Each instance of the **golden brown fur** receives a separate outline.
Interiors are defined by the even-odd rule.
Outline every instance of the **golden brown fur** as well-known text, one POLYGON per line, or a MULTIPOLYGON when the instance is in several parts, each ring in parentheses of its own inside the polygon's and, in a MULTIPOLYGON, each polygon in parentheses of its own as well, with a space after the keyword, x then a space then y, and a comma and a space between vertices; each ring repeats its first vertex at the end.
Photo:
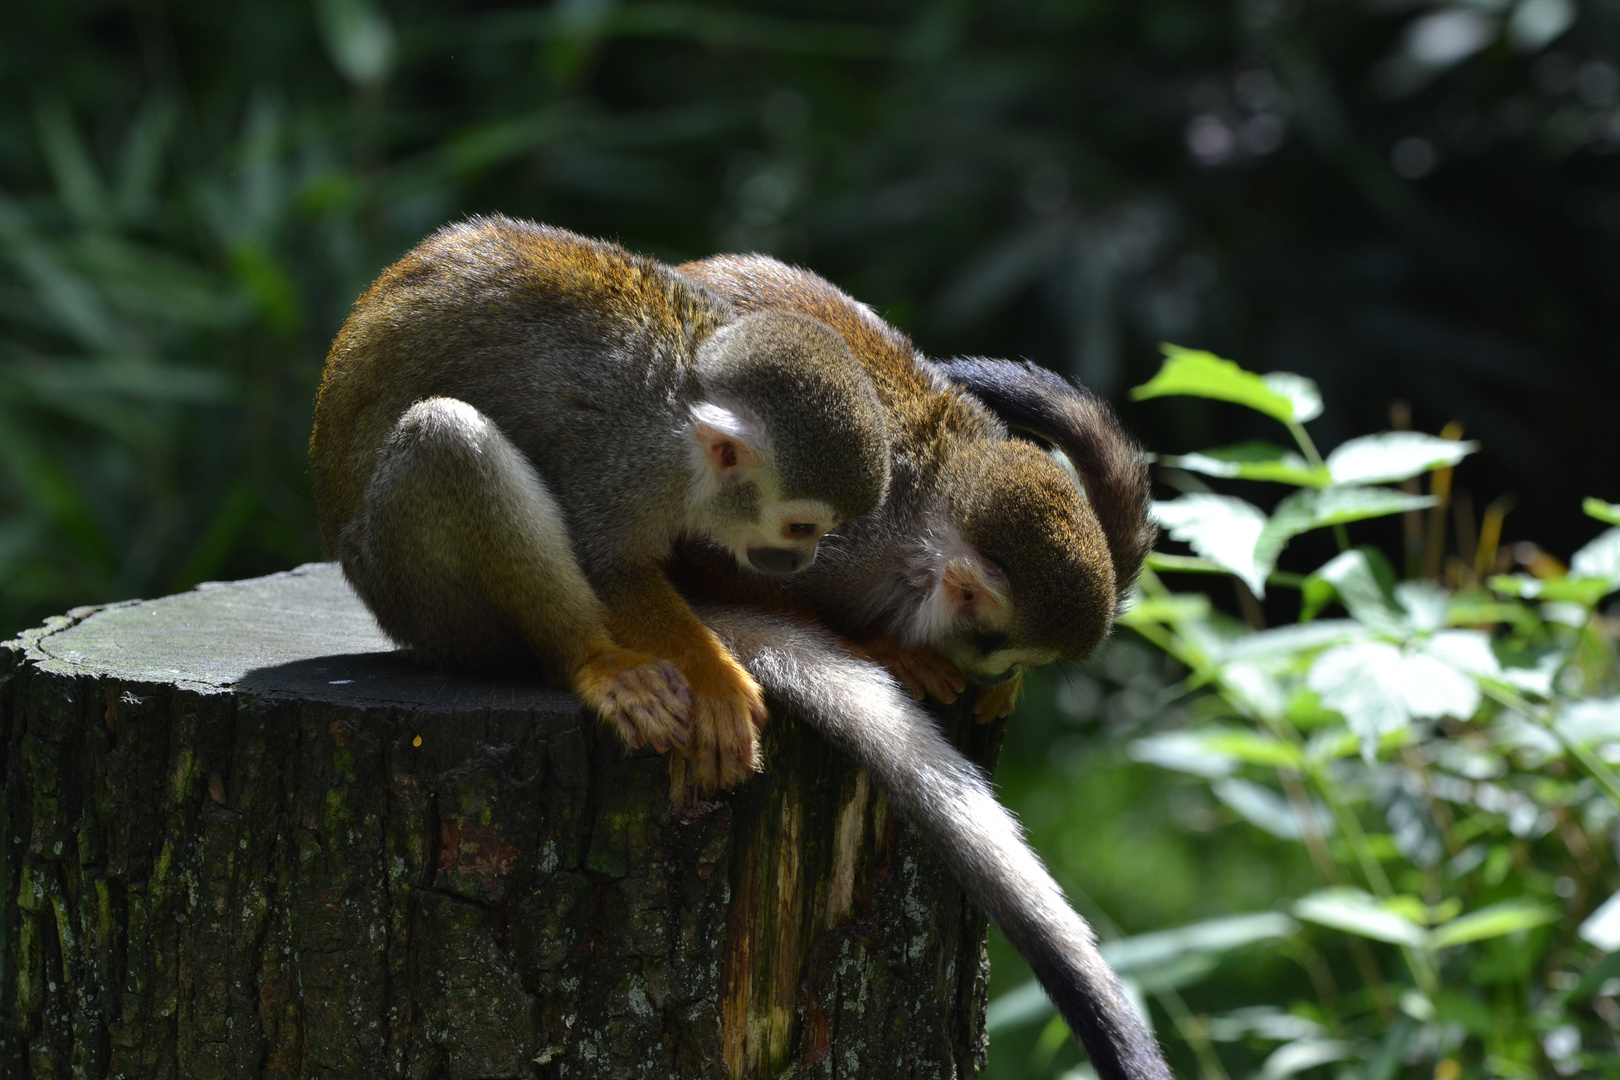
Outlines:
POLYGON ((835 332, 805 316, 740 315, 718 296, 656 262, 562 230, 496 217, 446 227, 387 269, 361 298, 333 345, 316 405, 310 457, 323 540, 386 632, 431 664, 474 670, 529 668, 573 688, 633 746, 682 747, 701 786, 730 786, 757 766, 756 728, 765 716, 760 690, 677 594, 659 565, 679 538, 702 540, 771 572, 791 572, 812 560, 823 531, 880 503, 888 478, 886 419, 869 381, 835 332))
MULTIPOLYGON (((1116 581, 1135 577, 1136 566, 1116 566, 1102 526, 1059 461, 1028 442, 1010 438, 1003 422, 972 395, 955 386, 902 334, 822 278, 762 256, 720 256, 677 267, 678 271, 721 295, 740 311, 790 310, 811 316, 839 331, 872 381, 890 422, 892 480, 888 499, 877 514, 829 538, 822 562, 805 575, 766 589, 812 608, 833 627, 861 642, 912 690, 949 699, 963 687, 959 675, 929 653, 938 649, 979 679, 995 679, 1031 663, 1084 656, 1107 634, 1116 608, 1116 581), (955 545, 968 547, 956 564, 988 563, 983 577, 966 584, 979 586, 979 604, 955 621, 926 619, 943 566, 952 565, 955 545), (986 591, 1001 603, 983 603, 986 591)), ((1004 715, 1016 693, 1016 682, 981 697, 981 715, 1004 715)), ((722 589, 711 566, 698 582, 690 587, 722 589)), ((1113 427, 1104 432, 1130 458, 1130 447, 1113 427)), ((1135 511, 1145 520, 1145 500, 1135 511)))

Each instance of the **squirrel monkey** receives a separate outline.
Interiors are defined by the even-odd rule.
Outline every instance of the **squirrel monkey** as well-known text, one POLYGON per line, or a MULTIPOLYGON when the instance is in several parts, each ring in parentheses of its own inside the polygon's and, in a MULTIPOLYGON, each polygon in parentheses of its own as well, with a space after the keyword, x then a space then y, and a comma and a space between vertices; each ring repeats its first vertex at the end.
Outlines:
POLYGON ((699 787, 731 786, 758 768, 757 729, 766 717, 760 690, 675 590, 659 565, 679 538, 699 539, 760 574, 782 575, 809 568, 826 532, 879 506, 889 482, 887 419, 873 386, 839 334, 812 318, 792 312, 740 313, 701 285, 614 245, 528 222, 488 216, 445 227, 391 266, 360 299, 332 345, 316 405, 310 457, 323 541, 386 633, 431 664, 466 670, 533 670, 574 690, 628 745, 681 750, 699 787))
POLYGON ((880 512, 842 528, 810 571, 780 583, 747 582, 712 564, 688 573, 698 594, 770 605, 772 596, 809 609, 886 666, 916 699, 929 695, 948 702, 965 689, 964 675, 987 686, 974 705, 980 720, 1009 714, 1024 667, 1087 655, 1107 633, 1119 602, 1138 574, 1156 533, 1148 518, 1150 495, 1146 463, 1102 401, 1039 369, 994 360, 935 365, 875 313, 817 275, 764 256, 718 256, 676 267, 680 273, 717 291, 740 311, 795 311, 836 328, 870 376, 891 422, 892 486, 880 512), (1027 441, 1012 438, 998 412, 1060 447, 1073 470, 1027 441))
POLYGON ((892 805, 925 836, 969 896, 1017 948, 1085 1050, 1101 1080, 1172 1080, 1160 1049, 1097 947, 1091 927, 1068 904, 1061 889, 1025 841, 1016 820, 996 799, 984 774, 945 738, 933 719, 901 693, 880 668, 851 655, 829 631, 809 621, 744 608, 699 606, 699 614, 774 699, 783 703, 864 768, 892 805))

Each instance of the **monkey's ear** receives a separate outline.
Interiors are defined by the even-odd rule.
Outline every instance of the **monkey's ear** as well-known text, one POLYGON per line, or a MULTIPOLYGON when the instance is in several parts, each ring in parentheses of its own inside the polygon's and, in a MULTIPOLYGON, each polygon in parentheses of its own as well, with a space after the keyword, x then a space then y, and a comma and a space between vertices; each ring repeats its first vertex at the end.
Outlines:
POLYGON ((694 421, 693 436, 710 468, 719 479, 728 480, 741 476, 762 464, 764 457, 760 445, 763 441, 751 430, 754 426, 732 412, 714 405, 706 405, 703 416, 694 421))
POLYGON ((942 595, 957 621, 976 623, 995 613, 999 613, 1006 603, 1006 588, 1004 576, 995 566, 981 559, 958 556, 947 561, 941 574, 940 587, 942 595))

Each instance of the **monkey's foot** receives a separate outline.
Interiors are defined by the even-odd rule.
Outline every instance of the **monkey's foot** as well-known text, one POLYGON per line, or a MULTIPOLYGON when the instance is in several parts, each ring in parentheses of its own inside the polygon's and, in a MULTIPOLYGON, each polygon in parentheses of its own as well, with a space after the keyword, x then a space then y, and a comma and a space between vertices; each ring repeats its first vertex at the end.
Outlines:
POLYGON ((873 660, 885 667, 907 693, 915 700, 922 701, 928 696, 949 705, 966 689, 966 683, 956 665, 929 647, 909 645, 892 638, 884 637, 858 643, 858 648, 873 660))
POLYGON ((659 753, 688 745, 692 695, 674 666, 641 653, 621 649, 595 655, 574 676, 573 690, 614 728, 629 749, 650 745, 659 753))
POLYGON ((688 666, 684 672, 692 693, 690 738, 681 751, 688 763, 686 774, 691 786, 704 790, 731 787, 753 775, 760 767, 758 733, 767 718, 763 695, 755 681, 727 654, 721 662, 708 664, 700 671, 688 666))
POLYGON ((1022 690, 1023 673, 1020 671, 1001 683, 984 688, 978 695, 973 706, 974 715, 977 722, 986 723, 1009 716, 1022 690))

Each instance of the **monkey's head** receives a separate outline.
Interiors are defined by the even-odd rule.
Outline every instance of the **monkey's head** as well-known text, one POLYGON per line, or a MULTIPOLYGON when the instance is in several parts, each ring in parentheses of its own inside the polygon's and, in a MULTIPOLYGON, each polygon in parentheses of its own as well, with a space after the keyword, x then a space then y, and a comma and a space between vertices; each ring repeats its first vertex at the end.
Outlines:
POLYGON ((1053 457, 1026 441, 985 442, 955 459, 946 507, 939 508, 923 549, 913 565, 913 580, 923 598, 900 633, 913 643, 931 645, 976 681, 994 681, 1016 666, 1035 666, 1061 659, 1078 659, 1090 653, 1108 632, 1115 613, 1115 575, 1106 539, 1074 479, 1053 457))
POLYGON ((843 522, 870 513, 881 503, 888 486, 890 445, 886 419, 872 383, 837 333, 817 320, 786 312, 765 312, 746 316, 717 330, 699 349, 696 360, 697 392, 690 407, 693 479, 688 496, 689 527, 727 548, 740 565, 769 574, 793 573, 812 564, 821 537, 843 522))

